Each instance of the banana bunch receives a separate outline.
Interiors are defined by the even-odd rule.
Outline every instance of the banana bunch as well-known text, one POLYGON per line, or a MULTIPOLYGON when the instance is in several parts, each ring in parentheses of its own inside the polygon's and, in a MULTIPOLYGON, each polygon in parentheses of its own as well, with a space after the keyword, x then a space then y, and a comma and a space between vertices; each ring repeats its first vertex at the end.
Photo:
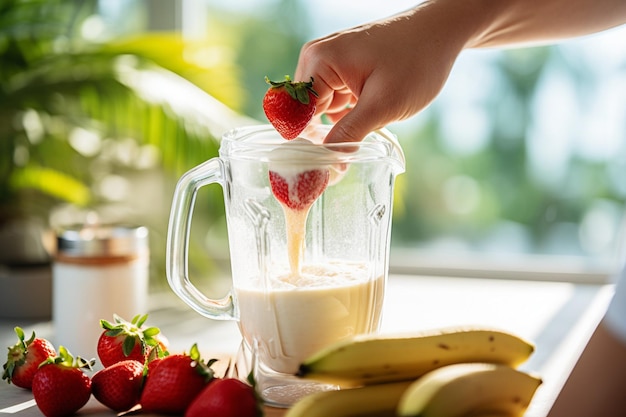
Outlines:
POLYGON ((301 399, 287 412, 286 417, 396 416, 445 417, 493 416, 510 417, 523 415, 541 381, 538 377, 516 369, 534 352, 534 346, 526 340, 505 331, 487 328, 448 328, 416 334, 379 336, 375 335, 360 336, 329 346, 304 362, 297 373, 301 377, 331 382, 340 386, 339 390, 314 393, 301 399))

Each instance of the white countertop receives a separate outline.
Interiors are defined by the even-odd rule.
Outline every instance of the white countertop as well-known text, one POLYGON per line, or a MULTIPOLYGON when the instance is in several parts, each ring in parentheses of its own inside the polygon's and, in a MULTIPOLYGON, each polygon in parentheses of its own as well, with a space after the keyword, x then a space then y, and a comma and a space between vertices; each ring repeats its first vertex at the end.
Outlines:
MULTIPOLYGON (((445 326, 468 325, 494 326, 515 333, 536 343, 536 352, 521 368, 539 373, 544 381, 526 415, 530 417, 544 416, 588 338, 603 314, 612 294, 612 286, 574 284, 558 282, 390 275, 382 328, 383 332, 411 331, 445 326)), ((218 353, 235 353, 239 345, 240 336, 235 322, 213 321, 199 316, 170 293, 151 295, 151 308, 148 324, 160 327, 169 340, 173 352, 187 350, 196 341, 201 350, 218 353)), ((55 344, 52 324, 48 321, 0 319, 0 344, 6 347, 15 343, 14 326, 20 326, 29 334, 34 330, 39 336, 48 338, 55 344)), ((0 414, 11 414, 21 417, 42 416, 37 407, 7 408, 32 399, 29 392, 4 383, 0 387, 0 414)), ((0 360, 5 361, 4 353, 0 360)), ((102 409, 102 415, 108 414, 102 409)))

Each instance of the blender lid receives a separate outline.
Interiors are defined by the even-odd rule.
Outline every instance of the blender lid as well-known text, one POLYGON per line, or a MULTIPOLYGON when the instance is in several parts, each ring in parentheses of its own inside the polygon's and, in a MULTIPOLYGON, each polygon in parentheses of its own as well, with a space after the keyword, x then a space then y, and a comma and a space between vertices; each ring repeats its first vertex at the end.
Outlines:
MULTIPOLYGON (((405 169, 405 156, 396 136, 387 129, 381 129, 371 132, 360 142, 349 142, 324 144, 323 140, 333 126, 325 124, 310 124, 295 140, 286 140, 269 124, 264 125, 246 126, 234 129, 224 134, 219 152, 221 156, 267 160, 274 160, 280 153, 275 150, 279 147, 289 148, 289 157, 292 162, 296 161, 304 163, 310 162, 312 157, 316 160, 331 163, 350 163, 380 160, 392 161, 402 173, 405 169)), ((282 155, 277 158, 283 159, 282 155)))

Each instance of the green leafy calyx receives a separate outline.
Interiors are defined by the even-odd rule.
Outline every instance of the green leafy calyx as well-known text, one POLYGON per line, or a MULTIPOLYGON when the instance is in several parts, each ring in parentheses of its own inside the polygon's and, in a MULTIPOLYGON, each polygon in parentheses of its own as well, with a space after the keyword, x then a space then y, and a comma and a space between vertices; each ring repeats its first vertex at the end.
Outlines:
POLYGON ((35 340, 35 332, 32 333, 31 337, 27 340, 25 340, 25 332, 19 327, 15 327, 14 329, 19 341, 15 345, 8 347, 7 361, 3 366, 4 372, 3 370, 2 379, 6 379, 10 384, 11 378, 16 367, 23 365, 26 362, 27 346, 35 340))
POLYGON ((206 362, 201 358, 200 352, 196 343, 195 342, 192 346, 188 355, 193 362, 192 366, 195 366, 196 371, 205 378, 205 382, 209 382, 211 380, 215 377, 214 371, 211 367, 218 359, 211 359, 206 362))
POLYGON ((104 329, 107 336, 114 337, 123 336, 124 340, 122 345, 122 349, 125 356, 129 356, 138 342, 143 352, 146 352, 148 347, 156 347, 160 358, 166 354, 160 347, 159 341, 156 336, 160 333, 160 329, 156 327, 152 327, 142 328, 148 316, 148 314, 137 315, 129 322, 115 314, 113 323, 106 320, 100 320, 101 327, 104 329))
POLYGON ((62 366, 68 368, 73 368, 93 370, 93 366, 95 365, 95 359, 87 360, 79 356, 74 357, 65 346, 60 346, 58 355, 54 357, 50 357, 42 362, 39 366, 40 368, 47 365, 57 365, 62 366))
POLYGON ((308 82, 293 82, 289 76, 285 74, 285 80, 278 82, 272 81, 267 77, 265 77, 265 81, 272 86, 271 87, 276 89, 283 88, 293 99, 298 101, 305 105, 310 103, 310 99, 309 92, 317 97, 318 93, 313 88, 314 80, 312 76, 308 82))

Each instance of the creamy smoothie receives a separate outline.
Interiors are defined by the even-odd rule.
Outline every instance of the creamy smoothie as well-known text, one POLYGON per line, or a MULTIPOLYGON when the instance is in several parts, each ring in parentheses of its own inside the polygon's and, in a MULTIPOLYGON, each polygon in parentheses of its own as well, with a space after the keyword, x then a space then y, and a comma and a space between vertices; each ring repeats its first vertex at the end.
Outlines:
POLYGON ((309 148, 306 159, 302 157, 302 148, 308 141, 297 139, 273 150, 269 166, 272 191, 284 210, 287 258, 289 265, 270 265, 268 276, 250 280, 240 280, 235 289, 239 311, 239 328, 249 347, 257 346, 259 360, 274 371, 289 374, 295 373, 302 361, 325 346, 354 335, 378 330, 381 314, 385 278, 381 276, 373 278, 367 264, 342 261, 326 261, 313 265, 305 259, 305 248, 307 217, 312 205, 328 184, 336 184, 347 170, 346 164, 335 164, 329 159, 330 151, 317 147, 309 148))
POLYGON ((274 277, 266 284, 269 288, 265 292, 263 282, 251 282, 249 286, 235 289, 240 313, 239 327, 249 346, 257 340, 261 361, 277 372, 294 374, 303 360, 326 345, 356 334, 377 330, 381 315, 384 287, 384 277, 369 279, 365 264, 337 263, 315 266, 304 265, 298 276, 287 271, 274 277))

